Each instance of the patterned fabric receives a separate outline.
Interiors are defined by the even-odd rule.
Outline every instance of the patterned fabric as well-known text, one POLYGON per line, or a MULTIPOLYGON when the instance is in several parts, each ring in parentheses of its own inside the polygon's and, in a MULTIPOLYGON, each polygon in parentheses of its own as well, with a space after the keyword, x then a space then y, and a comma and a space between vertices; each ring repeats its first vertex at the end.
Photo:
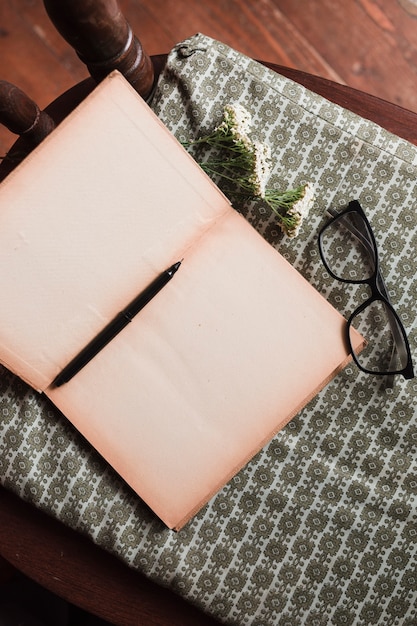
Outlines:
MULTIPOLYGON (((166 529, 52 406, 3 369, 0 375, 0 471, 2 484, 79 531, 162 585, 166 585, 226 624, 263 626, 390 625, 410 626, 417 623, 416 518, 417 472, 417 382, 397 378, 392 390, 384 390, 381 378, 362 374, 351 364, 294 419, 178 534, 166 529)), ((242 207, 251 223, 346 317, 366 296, 366 288, 338 283, 325 272, 318 255, 317 234, 328 206, 342 207, 353 198, 359 199, 377 235, 383 273, 393 302, 408 330, 414 360, 416 364, 417 240, 416 186, 417 148, 374 125, 338 107, 217 42, 198 35, 174 48, 151 104, 162 120, 181 140, 199 136, 220 121, 225 103, 240 102, 252 113, 258 138, 269 142, 276 162, 270 183, 283 188, 309 181, 316 185, 316 203, 297 240, 284 238, 273 216, 261 206, 242 207)))

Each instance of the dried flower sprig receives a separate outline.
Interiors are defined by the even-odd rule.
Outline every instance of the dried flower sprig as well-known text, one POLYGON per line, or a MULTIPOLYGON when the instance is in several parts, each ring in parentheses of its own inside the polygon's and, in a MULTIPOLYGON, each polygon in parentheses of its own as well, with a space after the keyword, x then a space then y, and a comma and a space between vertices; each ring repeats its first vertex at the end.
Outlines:
POLYGON ((266 189, 265 201, 272 210, 278 215, 281 220, 281 229, 291 238, 296 237, 298 234, 303 221, 307 216, 314 200, 314 187, 310 182, 294 189, 283 192, 276 191, 272 189, 266 189))
POLYGON ((229 105, 225 106, 223 119, 221 123, 209 134, 196 139, 190 142, 184 142, 185 147, 203 144, 210 145, 216 147, 225 147, 234 151, 240 151, 240 143, 244 144, 249 141, 248 132, 250 128, 251 117, 245 108, 238 104, 234 105, 229 105))
POLYGON ((190 142, 183 142, 185 147, 199 146, 204 145, 215 149, 215 154, 210 159, 199 163, 207 174, 231 183, 250 196, 263 196, 267 179, 270 169, 269 165, 270 153, 269 145, 252 141, 248 133, 250 128, 251 117, 245 108, 240 105, 235 105, 227 105, 224 110, 224 116, 222 122, 209 134, 190 142))
POLYGON ((251 143, 247 142, 244 148, 235 146, 229 149, 230 154, 225 158, 224 152, 217 158, 212 158, 200 163, 203 170, 211 176, 227 181, 233 186, 237 187, 240 192, 245 192, 246 195, 264 197, 266 189, 266 182, 269 171, 268 161, 270 153, 266 146, 260 143, 251 143))
POLYGON ((209 134, 183 144, 187 148, 202 146, 214 149, 214 154, 208 159, 199 163, 203 170, 219 184, 227 195, 234 195, 264 202, 278 217, 281 229, 290 237, 295 237, 299 232, 302 222, 307 215, 314 198, 313 186, 309 183, 283 192, 267 188, 267 182, 270 172, 270 165, 271 153, 268 145, 251 139, 249 134, 251 121, 250 114, 240 104, 225 106, 223 121, 209 134))

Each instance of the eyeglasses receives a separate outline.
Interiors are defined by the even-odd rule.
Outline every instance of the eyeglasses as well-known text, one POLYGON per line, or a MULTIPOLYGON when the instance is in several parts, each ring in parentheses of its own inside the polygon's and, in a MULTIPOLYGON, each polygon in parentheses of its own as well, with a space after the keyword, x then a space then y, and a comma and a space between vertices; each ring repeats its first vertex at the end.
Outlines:
POLYGON ((355 200, 350 202, 347 208, 340 213, 332 209, 329 212, 333 217, 319 232, 319 249, 322 260, 328 272, 334 278, 345 283, 366 284, 371 288, 371 296, 356 309, 349 318, 347 324, 347 337, 349 348, 358 367, 366 373, 391 377, 386 383, 392 384, 392 375, 401 374, 407 379, 413 378, 414 374, 410 348, 405 329, 398 315, 391 304, 384 280, 381 274, 375 237, 369 222, 359 202, 355 200), (352 346, 351 334, 354 327, 366 340, 366 346, 357 354, 352 346))

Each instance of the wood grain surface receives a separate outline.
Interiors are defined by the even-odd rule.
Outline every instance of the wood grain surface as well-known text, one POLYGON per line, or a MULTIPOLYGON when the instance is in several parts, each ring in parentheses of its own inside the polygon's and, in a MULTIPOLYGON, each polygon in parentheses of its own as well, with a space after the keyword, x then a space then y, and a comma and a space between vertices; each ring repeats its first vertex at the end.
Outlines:
MULTIPOLYGON (((218 39, 253 57, 308 72, 370 93, 417 112, 417 13, 413 0, 355 0, 341 3, 331 0, 212 0, 120 0, 120 6, 147 53, 157 54, 166 52, 177 42, 199 31, 218 39)), ((0 78, 16 84, 43 108, 64 91, 87 76, 87 69, 52 25, 46 13, 42 0, 2 0, 0 4, 0 78)), ((15 140, 9 132, 0 128, 0 156, 15 140)))

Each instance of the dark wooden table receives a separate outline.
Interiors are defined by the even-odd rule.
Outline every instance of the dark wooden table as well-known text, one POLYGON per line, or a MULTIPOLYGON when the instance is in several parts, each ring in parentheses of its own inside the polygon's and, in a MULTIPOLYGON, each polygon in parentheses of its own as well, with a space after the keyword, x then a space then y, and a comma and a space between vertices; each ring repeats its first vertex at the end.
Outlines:
MULTIPOLYGON (((72 603, 118 626, 132 626, 142 624, 148 626, 208 626, 218 623, 199 611, 171 592, 156 585, 95 545, 84 537, 74 532, 57 521, 46 516, 4 489, 0 487, 0 554, 16 568, 46 588, 72 603)), ((417 145, 417 115, 387 102, 333 82, 290 69, 268 64, 273 69, 300 83, 330 100, 347 108, 417 145)), ((73 92, 71 98, 81 97, 89 87, 84 85, 80 90, 73 92)), ((164 57, 157 57, 156 62, 163 63, 164 57)))

